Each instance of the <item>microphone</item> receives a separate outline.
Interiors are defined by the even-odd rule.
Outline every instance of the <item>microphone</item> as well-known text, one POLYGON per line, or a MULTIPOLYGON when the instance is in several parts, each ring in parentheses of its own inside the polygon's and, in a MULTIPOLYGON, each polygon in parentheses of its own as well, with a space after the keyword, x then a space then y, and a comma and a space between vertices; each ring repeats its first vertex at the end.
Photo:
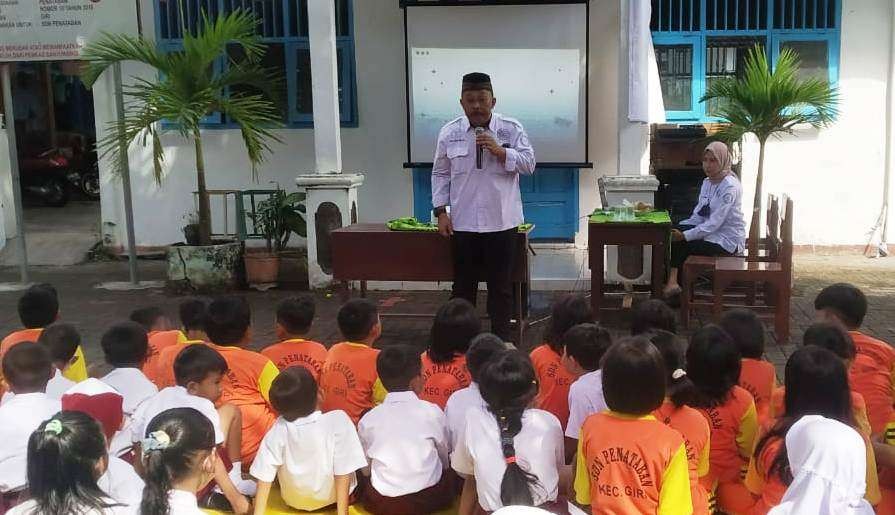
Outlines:
MULTIPOLYGON (((482 144, 477 144, 476 147, 477 151, 476 156, 476 169, 483 169, 484 148, 482 144)), ((475 133, 476 137, 477 137, 485 133, 485 129, 482 127, 475 127, 475 133)))

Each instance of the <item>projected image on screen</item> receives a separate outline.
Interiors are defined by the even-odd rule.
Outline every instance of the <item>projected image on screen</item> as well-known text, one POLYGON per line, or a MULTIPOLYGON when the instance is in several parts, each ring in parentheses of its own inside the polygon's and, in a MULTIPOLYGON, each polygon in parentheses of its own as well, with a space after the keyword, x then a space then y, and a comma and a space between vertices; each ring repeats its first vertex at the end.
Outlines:
POLYGON ((581 54, 579 49, 534 49, 411 48, 412 142, 411 155, 415 161, 427 162, 432 160, 439 131, 446 123, 463 114, 459 101, 463 74, 483 71, 491 76, 497 103, 494 111, 517 119, 523 124, 530 137, 539 161, 571 161, 580 158, 582 145, 581 80, 581 54))

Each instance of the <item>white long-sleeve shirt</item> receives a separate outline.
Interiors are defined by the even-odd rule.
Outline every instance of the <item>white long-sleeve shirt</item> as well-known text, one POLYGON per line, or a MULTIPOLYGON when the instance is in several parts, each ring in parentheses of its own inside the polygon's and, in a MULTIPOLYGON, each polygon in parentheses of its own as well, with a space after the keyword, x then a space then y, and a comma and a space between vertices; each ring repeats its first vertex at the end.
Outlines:
POLYGON ((746 225, 741 206, 742 198, 742 187, 740 181, 733 173, 729 173, 726 177, 716 184, 708 179, 704 179, 699 196, 699 200, 693 211, 691 217, 681 222, 681 225, 689 225, 694 227, 683 232, 686 241, 703 240, 717 244, 730 253, 740 253, 745 249, 746 225), (710 211, 705 215, 705 207, 710 211))
POLYGON ((517 120, 494 113, 486 131, 491 136, 505 149, 507 154, 505 163, 500 163, 497 157, 485 149, 481 169, 476 169, 476 132, 465 115, 448 123, 441 129, 437 143, 432 174, 432 202, 434 207, 450 206, 450 213, 454 230, 458 231, 487 233, 507 230, 524 223, 519 179, 519 174, 532 175, 536 167, 535 154, 524 128, 517 120))

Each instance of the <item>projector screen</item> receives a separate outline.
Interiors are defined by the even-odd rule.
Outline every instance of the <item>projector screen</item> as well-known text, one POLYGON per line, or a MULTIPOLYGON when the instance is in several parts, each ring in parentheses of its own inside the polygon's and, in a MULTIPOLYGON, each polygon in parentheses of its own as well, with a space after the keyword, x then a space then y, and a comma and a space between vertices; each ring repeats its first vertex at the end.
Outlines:
POLYGON ((471 72, 484 72, 491 76, 497 102, 495 112, 517 119, 523 124, 531 140, 539 163, 583 163, 587 161, 586 122, 586 6, 581 4, 561 5, 463 6, 444 6, 406 7, 407 25, 410 141, 409 161, 415 163, 432 163, 438 134, 444 124, 463 114, 460 102, 462 76, 471 72))

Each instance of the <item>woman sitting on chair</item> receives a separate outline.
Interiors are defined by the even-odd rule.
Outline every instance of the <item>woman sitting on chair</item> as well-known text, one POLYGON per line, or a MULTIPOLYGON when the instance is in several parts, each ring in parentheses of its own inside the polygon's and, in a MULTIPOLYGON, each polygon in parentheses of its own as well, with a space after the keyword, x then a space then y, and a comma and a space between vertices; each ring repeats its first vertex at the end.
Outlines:
POLYGON ((681 222, 678 228, 672 230, 671 263, 668 280, 664 290, 665 297, 672 297, 681 293, 681 288, 678 282, 678 273, 689 255, 717 256, 728 256, 740 254, 745 250, 745 222, 741 207, 742 189, 741 183, 731 169, 731 159, 728 147, 723 142, 713 142, 706 147, 702 160, 703 169, 706 176, 702 184, 698 202, 689 218, 681 222))

